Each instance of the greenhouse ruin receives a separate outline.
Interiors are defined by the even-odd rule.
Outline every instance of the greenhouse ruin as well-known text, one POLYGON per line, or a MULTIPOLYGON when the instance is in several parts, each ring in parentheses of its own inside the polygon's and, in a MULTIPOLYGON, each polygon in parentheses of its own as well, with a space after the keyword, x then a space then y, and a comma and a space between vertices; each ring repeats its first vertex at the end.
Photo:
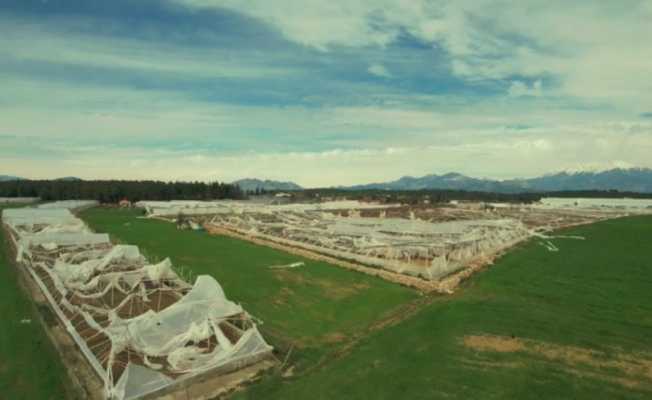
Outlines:
POLYGON ((314 203, 295 203, 278 205, 244 201, 146 201, 135 204, 145 209, 150 217, 172 220, 183 214, 206 227, 210 232, 235 235, 245 239, 258 240, 287 249, 299 249, 432 282, 439 281, 481 260, 487 260, 509 247, 538 234, 560 228, 642 211, 650 202, 632 200, 610 201, 566 199, 544 199, 541 203, 532 205, 499 203, 457 202, 448 205, 428 206, 409 206, 398 204, 376 204, 349 200, 314 203))
POLYGON ((103 384, 106 399, 129 400, 169 389, 180 383, 203 374, 218 374, 230 372, 258 362, 270 356, 272 349, 261 335, 253 318, 239 305, 227 299, 219 283, 209 276, 200 275, 192 286, 176 274, 169 259, 155 264, 150 264, 135 245, 112 245, 107 234, 92 233, 83 222, 71 213, 68 209, 90 204, 63 202, 37 208, 4 209, 2 217, 15 246, 19 265, 25 268, 48 300, 49 304, 103 384))

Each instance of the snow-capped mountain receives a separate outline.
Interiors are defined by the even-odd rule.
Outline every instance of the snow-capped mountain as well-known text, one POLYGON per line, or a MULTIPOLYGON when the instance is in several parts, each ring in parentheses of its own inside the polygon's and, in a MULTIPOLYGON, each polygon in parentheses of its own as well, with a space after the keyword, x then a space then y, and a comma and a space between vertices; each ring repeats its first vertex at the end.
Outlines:
POLYGON ((412 190, 429 189, 444 189, 511 193, 525 191, 554 191, 577 190, 612 190, 638 192, 652 192, 652 169, 644 168, 618 168, 602 171, 562 172, 528 179, 495 180, 469 177, 458 173, 450 173, 442 175, 428 175, 421 177, 403 177, 397 180, 383 183, 375 183, 348 187, 348 189, 412 190))

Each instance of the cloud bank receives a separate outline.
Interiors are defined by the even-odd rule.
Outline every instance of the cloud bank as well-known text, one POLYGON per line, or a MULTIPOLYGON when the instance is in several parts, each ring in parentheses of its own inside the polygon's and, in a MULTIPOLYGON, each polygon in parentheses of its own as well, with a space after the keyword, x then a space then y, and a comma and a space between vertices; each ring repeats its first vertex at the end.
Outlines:
POLYGON ((299 8, 294 1, 230 0, 57 1, 53 2, 11 1, 0 12, 0 73, 3 83, 0 100, 0 173, 37 177, 61 176, 229 180, 247 176, 292 180, 306 186, 348 184, 451 171, 496 178, 536 175, 564 168, 591 168, 600 165, 651 166, 652 130, 649 106, 652 102, 652 51, 647 38, 652 37, 652 7, 648 1, 570 3, 552 0, 543 2, 390 0, 328 1, 305 0, 299 8))

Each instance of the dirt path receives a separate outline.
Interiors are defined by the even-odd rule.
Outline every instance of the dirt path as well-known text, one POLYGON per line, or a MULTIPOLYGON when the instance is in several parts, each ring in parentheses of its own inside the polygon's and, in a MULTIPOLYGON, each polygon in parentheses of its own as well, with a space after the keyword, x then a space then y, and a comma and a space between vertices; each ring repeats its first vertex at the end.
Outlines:
POLYGON ((418 298, 397 307, 384 314, 365 329, 351 336, 346 343, 342 344, 339 348, 323 357, 318 363, 308 368, 293 376, 304 376, 321 369, 325 367, 332 362, 345 357, 349 354, 364 340, 375 333, 395 326, 415 316, 424 308, 437 301, 444 300, 450 300, 451 296, 446 296, 436 292, 430 292, 418 298))

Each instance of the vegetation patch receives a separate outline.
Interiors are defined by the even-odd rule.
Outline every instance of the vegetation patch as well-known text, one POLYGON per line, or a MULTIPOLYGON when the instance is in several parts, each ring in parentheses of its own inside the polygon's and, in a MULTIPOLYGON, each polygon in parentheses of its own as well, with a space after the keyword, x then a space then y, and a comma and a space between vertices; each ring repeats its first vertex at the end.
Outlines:
POLYGON ((340 268, 332 265, 230 237, 209 235, 201 232, 177 229, 175 224, 157 220, 139 218, 140 211, 103 208, 85 210, 81 216, 94 230, 111 234, 112 240, 136 245, 153 260, 169 256, 174 264, 184 266, 182 275, 210 274, 221 284, 229 298, 240 303, 253 315, 262 321, 261 330, 269 343, 280 349, 299 347, 305 350, 293 352, 290 362, 302 365, 316 362, 334 348, 322 344, 332 343, 334 333, 348 337, 372 324, 382 314, 416 298, 418 294, 413 290, 364 274, 340 268), (301 268, 268 268, 274 265, 288 265, 297 262, 305 263, 301 268))
POLYGON ((272 376, 236 395, 237 399, 408 399, 571 399, 619 398, 624 399, 649 399, 652 395, 652 380, 649 363, 652 352, 652 262, 649 256, 649 239, 652 235, 652 216, 617 219, 565 230, 560 234, 585 236, 586 240, 551 239, 560 252, 549 252, 534 240, 519 246, 498 260, 494 265, 463 283, 459 291, 451 296, 424 297, 402 312, 408 316, 380 324, 344 353, 308 373, 287 379, 272 376))
POLYGON ((463 338, 463 345, 477 351, 507 353, 522 352, 534 357, 543 358, 554 363, 566 365, 569 370, 577 375, 588 374, 599 376, 603 379, 615 381, 629 387, 634 387, 645 384, 645 381, 652 381, 652 354, 629 354, 614 348, 608 352, 573 346, 566 346, 531 340, 490 335, 468 335, 463 338), (616 371, 627 379, 609 375, 603 371, 616 371), (580 370, 587 367, 603 372, 598 373, 580 370))
MULTIPOLYGON (((334 300, 342 300, 356 295, 361 292, 370 288, 369 282, 359 282, 342 285, 341 283, 331 279, 312 279, 301 274, 297 274, 293 269, 274 269, 274 275, 279 281, 283 283, 287 282, 294 285, 306 285, 311 286, 316 290, 321 292, 327 299, 334 300)), ((281 290, 283 296, 292 290, 285 286, 281 290)))
POLYGON ((287 362, 293 372, 266 376, 258 383, 235 395, 236 399, 340 399, 535 398, 617 398, 648 399, 652 394, 652 379, 649 368, 652 331, 652 267, 648 253, 652 227, 651 216, 623 218, 565 230, 560 234, 584 236, 586 241, 551 239, 560 252, 550 252, 533 240, 514 249, 487 269, 463 283, 459 292, 451 296, 430 295, 418 297, 410 290, 367 276, 231 238, 177 230, 173 224, 136 218, 136 212, 98 209, 85 211, 84 216, 98 231, 110 232, 125 242, 137 244, 151 253, 186 257, 193 274, 210 273, 221 282, 229 296, 244 303, 254 314, 264 320, 263 331, 277 347, 295 348, 287 362), (303 261, 306 266, 294 269, 270 269, 268 265, 282 265, 303 261), (334 296, 328 292, 341 287, 346 288, 346 296, 334 296))

